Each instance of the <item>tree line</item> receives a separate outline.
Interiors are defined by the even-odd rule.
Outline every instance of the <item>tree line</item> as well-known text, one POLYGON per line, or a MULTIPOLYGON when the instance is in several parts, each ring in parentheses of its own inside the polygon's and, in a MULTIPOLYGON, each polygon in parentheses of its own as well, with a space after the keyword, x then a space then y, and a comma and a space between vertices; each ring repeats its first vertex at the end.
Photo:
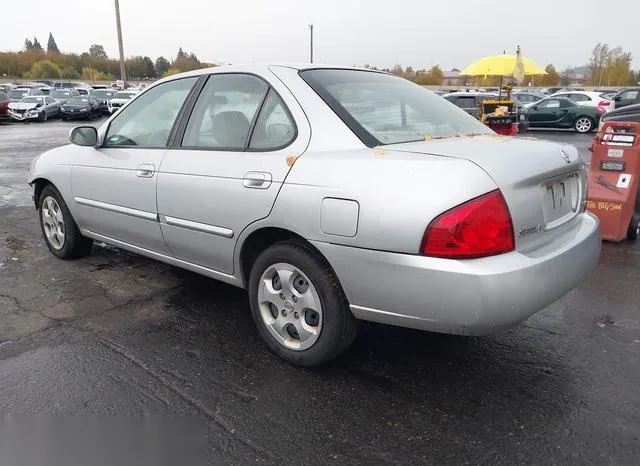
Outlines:
MULTIPOLYGON (((52 79, 112 80, 120 75, 120 60, 109 58, 101 44, 92 44, 88 51, 80 54, 61 52, 52 34, 49 33, 46 50, 36 38, 25 38, 24 50, 16 52, 0 52, 0 76, 9 78, 52 79)), ((637 85, 640 80, 640 70, 636 72, 631 70, 632 55, 619 47, 610 48, 607 43, 598 43, 593 49, 589 63, 589 72, 584 83, 596 86, 614 86, 637 85)), ((170 60, 162 56, 153 60, 147 56, 133 56, 125 60, 127 78, 133 80, 152 79, 191 70, 213 66, 212 64, 201 62, 194 53, 187 53, 180 47, 175 57, 170 60)), ((446 76, 438 64, 428 69, 414 69, 410 66, 404 67, 398 64, 391 68, 382 69, 422 85, 444 85, 446 76)), ((525 78, 523 85, 549 86, 568 85, 572 79, 569 69, 559 73, 554 65, 550 64, 545 67, 546 75, 525 78)), ((459 85, 498 86, 501 78, 489 76, 455 81, 459 85)), ((379 69, 374 66, 365 65, 366 68, 379 69)))
MULTIPOLYGON (((587 76, 582 80, 582 84, 596 86, 635 86, 640 84, 640 70, 635 72, 631 69, 632 57, 631 52, 626 52, 619 46, 611 49, 606 43, 598 43, 593 50, 589 63, 587 76)), ((438 64, 428 69, 421 69, 415 70, 410 66, 404 67, 397 63, 392 69, 387 68, 381 69, 423 85, 443 85, 447 79, 438 64)), ((559 72, 553 64, 549 64, 545 67, 546 75, 536 76, 527 76, 522 84, 526 87, 530 84, 544 87, 569 85, 574 79, 573 72, 569 68, 559 72)), ((456 80, 457 85, 474 85, 479 87, 496 86, 500 85, 500 78, 493 76, 485 77, 472 77, 456 80)), ((378 69, 369 65, 365 65, 365 68, 378 69)))
MULTIPOLYGON (((80 54, 61 52, 51 32, 45 50, 36 37, 25 39, 24 49, 16 52, 0 52, 0 77, 12 78, 41 79, 71 79, 96 80, 112 80, 120 76, 120 64, 119 60, 108 57, 103 46, 99 44, 94 44, 90 46, 88 51, 80 54)), ((186 52, 180 47, 175 58, 168 59, 162 56, 158 57, 155 61, 147 56, 135 56, 127 58, 125 62, 127 76, 128 80, 137 80, 152 79, 191 70, 213 66, 213 64, 201 62, 195 54, 186 52)))

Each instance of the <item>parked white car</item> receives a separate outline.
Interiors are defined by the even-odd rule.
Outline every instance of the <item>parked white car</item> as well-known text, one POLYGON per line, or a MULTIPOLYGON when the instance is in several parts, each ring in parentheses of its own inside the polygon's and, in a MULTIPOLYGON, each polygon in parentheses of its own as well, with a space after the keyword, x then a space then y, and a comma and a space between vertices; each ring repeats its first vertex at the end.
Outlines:
POLYGON ((109 113, 112 114, 134 97, 138 92, 134 91, 127 90, 125 91, 118 91, 115 95, 107 104, 109 113))
POLYGON ((601 107, 606 111, 613 109, 613 105, 612 100, 606 98, 605 93, 584 91, 564 91, 553 94, 553 97, 564 97, 569 99, 579 105, 594 107, 601 107))

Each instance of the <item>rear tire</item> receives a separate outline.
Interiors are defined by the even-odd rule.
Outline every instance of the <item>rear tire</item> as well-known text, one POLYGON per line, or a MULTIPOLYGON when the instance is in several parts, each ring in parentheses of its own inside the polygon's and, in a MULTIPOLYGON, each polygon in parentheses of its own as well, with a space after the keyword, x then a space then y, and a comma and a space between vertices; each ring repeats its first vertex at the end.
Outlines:
POLYGON ((595 127, 595 123, 593 119, 587 116, 579 116, 574 123, 574 127, 575 131, 579 133, 584 134, 591 132, 595 127))
POLYGON ((325 363, 333 359, 351 345, 358 333, 359 323, 351 313, 348 302, 340 284, 328 262, 308 244, 302 241, 285 241, 269 247, 258 257, 251 270, 248 289, 252 315, 260 335, 272 352, 292 364, 310 367, 325 363))
POLYGON ((47 185, 41 192, 38 203, 38 210, 41 230, 48 248, 57 258, 65 260, 82 257, 89 254, 93 243, 92 239, 84 237, 77 226, 61 194, 53 185, 47 185))
POLYGON ((631 241, 636 241, 640 235, 640 213, 634 213, 631 218, 630 223, 627 234, 627 239, 631 241))

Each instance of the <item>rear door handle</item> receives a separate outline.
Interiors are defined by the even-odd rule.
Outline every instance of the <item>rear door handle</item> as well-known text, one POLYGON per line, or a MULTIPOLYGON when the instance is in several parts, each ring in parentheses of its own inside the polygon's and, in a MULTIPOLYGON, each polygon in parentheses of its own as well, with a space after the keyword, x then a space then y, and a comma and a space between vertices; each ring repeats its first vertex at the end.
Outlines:
POLYGON ((272 181, 272 174, 265 172, 248 172, 243 179, 243 186, 248 188, 259 189, 267 189, 271 185, 272 181))
POLYGON ((154 176, 155 172, 155 166, 151 164, 142 164, 137 167, 136 175, 139 177, 146 178, 150 178, 154 176))

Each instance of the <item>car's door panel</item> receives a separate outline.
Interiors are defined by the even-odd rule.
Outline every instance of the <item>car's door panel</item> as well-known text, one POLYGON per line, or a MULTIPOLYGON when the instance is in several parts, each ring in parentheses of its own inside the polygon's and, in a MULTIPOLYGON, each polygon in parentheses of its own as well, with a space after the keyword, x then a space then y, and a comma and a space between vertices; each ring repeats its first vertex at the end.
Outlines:
MULTIPOLYGON (((260 97, 260 85, 256 84, 255 93, 247 91, 249 103, 235 102, 227 97, 234 94, 232 75, 212 74, 192 112, 193 126, 198 131, 192 135, 191 120, 185 130, 184 139, 176 143, 185 145, 171 149, 162 161, 158 176, 158 209, 164 238, 176 258, 228 274, 233 272, 233 257, 237 236, 251 223, 268 215, 295 157, 304 152, 310 138, 310 128, 302 109, 282 83, 274 77, 273 81, 264 85, 264 93, 270 92, 262 105, 263 112, 275 95, 284 103, 297 128, 292 141, 286 147, 260 152, 234 148, 216 147, 216 138, 225 139, 215 128, 216 123, 227 117, 240 120, 228 131, 235 131, 238 125, 247 125, 240 113, 246 112, 246 119, 255 124, 254 133, 262 126, 259 118, 253 118, 255 109, 260 107, 250 103, 260 97), (213 136, 204 133, 207 124, 201 114, 207 104, 212 109, 213 136)), ((235 138, 231 136, 222 146, 234 145, 235 138)), ((236 79, 260 79, 247 75, 236 75, 236 79)))
POLYGON ((76 217, 81 228, 139 247, 165 254, 170 254, 165 242, 159 225, 156 200, 157 178, 156 170, 167 150, 169 135, 178 113, 198 78, 187 78, 152 87, 118 115, 111 123, 104 137, 104 142, 100 148, 84 148, 76 158, 72 171, 72 190, 76 207, 76 217))

